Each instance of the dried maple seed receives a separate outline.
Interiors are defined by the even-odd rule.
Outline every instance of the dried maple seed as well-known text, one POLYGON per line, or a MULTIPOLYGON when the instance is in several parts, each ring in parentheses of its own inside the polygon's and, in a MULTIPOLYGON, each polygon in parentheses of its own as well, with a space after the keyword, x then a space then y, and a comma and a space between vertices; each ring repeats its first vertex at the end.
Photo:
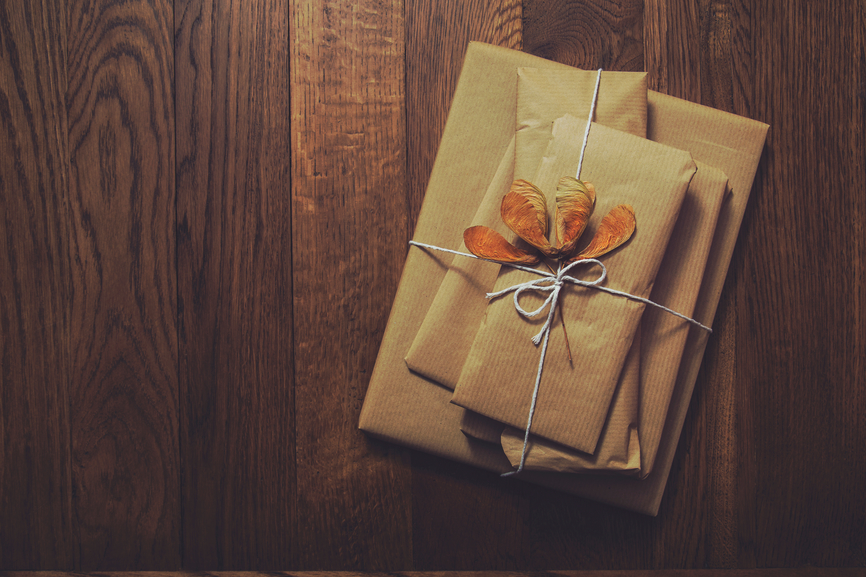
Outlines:
POLYGON ((504 223, 522 239, 548 256, 552 256, 553 250, 547 238, 547 223, 546 200, 542 192, 534 185, 524 180, 515 180, 512 185, 509 193, 504 196, 500 207, 501 217, 504 223))
POLYGON ((574 250, 578 240, 584 231, 594 208, 595 200, 595 191, 593 185, 568 176, 561 178, 557 186, 556 201, 555 228, 557 244, 557 250, 561 258, 570 256, 574 250))
MULTIPOLYGON (((595 206, 596 193, 593 184, 570 177, 562 177, 557 186, 555 222, 556 248, 552 247, 548 239, 546 200, 540 189, 525 180, 514 181, 509 192, 503 198, 500 208, 501 217, 504 223, 522 239, 540 251, 544 256, 563 260, 568 259, 585 229, 595 206)), ((464 243, 467 249, 476 256, 501 263, 533 265, 541 261, 541 257, 511 245, 499 232, 483 226, 473 226, 464 231, 464 243)), ((635 229, 635 217, 633 207, 626 205, 619 205, 610 211, 601 222, 598 230, 587 248, 566 262, 598 257, 616 248, 628 240, 635 229)), ((565 340, 569 361, 572 357, 566 331, 565 340)), ((559 302, 560 316, 563 303, 559 302)))
MULTIPOLYGON (((595 205, 596 193, 593 184, 570 177, 562 177, 557 187, 555 225, 557 246, 553 247, 548 240, 546 200, 540 189, 525 180, 515 180, 508 193, 503 198, 500 209, 503 222, 523 240, 540 251, 546 257, 560 259, 569 263, 581 259, 597 258, 620 246, 630 238, 636 227, 635 215, 632 206, 620 205, 611 210, 602 220, 594 237, 588 246, 575 257, 569 258, 586 227, 595 205)), ((510 244, 499 232, 483 226, 475 226, 464 231, 464 243, 471 253, 482 258, 510 264, 537 264, 542 257, 510 244)))
POLYGON ((625 243, 632 235, 636 227, 636 222, 634 210, 630 205, 617 205, 603 219, 590 244, 569 262, 581 259, 597 258, 611 251, 625 243))
POLYGON ((542 258, 538 255, 527 252, 512 245, 500 234, 494 230, 483 226, 474 226, 465 230, 463 236, 466 247, 471 253, 477 256, 502 263, 532 265, 537 264, 542 258))

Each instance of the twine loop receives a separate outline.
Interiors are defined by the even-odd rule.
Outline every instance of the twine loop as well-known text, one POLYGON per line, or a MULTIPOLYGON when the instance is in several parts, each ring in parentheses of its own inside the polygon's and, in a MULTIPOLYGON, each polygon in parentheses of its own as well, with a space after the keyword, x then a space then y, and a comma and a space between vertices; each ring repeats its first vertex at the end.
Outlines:
POLYGON ((545 332, 549 330, 558 301, 561 290, 566 282, 585 287, 596 287, 606 279, 607 270, 603 263, 596 259, 582 259, 571 263, 559 270, 556 274, 546 273, 543 277, 520 283, 494 293, 487 293, 487 299, 493 299, 513 291, 513 298, 516 311, 526 318, 535 318, 548 309, 547 319, 538 334, 532 338, 532 342, 536 345, 540 344, 545 332), (532 311, 526 311, 519 302, 520 295, 528 291, 534 291, 550 293, 542 304, 532 311), (601 267, 601 273, 596 279, 589 281, 581 280, 567 274, 573 268, 583 264, 594 264, 601 267))

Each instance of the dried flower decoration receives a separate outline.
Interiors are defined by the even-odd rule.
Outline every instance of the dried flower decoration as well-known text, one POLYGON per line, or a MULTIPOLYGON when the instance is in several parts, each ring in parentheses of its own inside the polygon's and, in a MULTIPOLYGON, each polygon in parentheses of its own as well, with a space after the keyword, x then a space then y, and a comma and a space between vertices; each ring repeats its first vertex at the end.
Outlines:
MULTIPOLYGON (((464 231, 464 243, 469 251, 476 256, 505 264, 534 265, 541 261, 543 257, 560 260, 563 266, 581 259, 592 259, 604 255, 625 243, 632 235, 636 226, 634 210, 630 205, 617 205, 603 218, 595 235, 587 247, 578 254, 572 257, 578 241, 585 229, 595 206, 596 192, 593 184, 569 176, 559 179, 556 195, 555 232, 557 246, 552 246, 548 240, 548 223, 545 197, 541 190, 526 180, 513 181, 510 191, 503 198, 500 209, 502 221, 524 241, 540 252, 530 252, 512 245, 499 233, 485 226, 473 226, 464 231)), ((567 332, 563 323, 566 349, 570 361, 572 357, 567 332)))
POLYGON ((464 231, 464 243, 470 252, 479 257, 503 263, 531 265, 537 264, 544 257, 560 260, 564 265, 582 259, 597 258, 619 247, 629 239, 635 230, 636 222, 633 208, 628 205, 618 205, 603 218, 590 244, 577 255, 573 255, 579 239, 586 227, 595 205, 596 191, 591 183, 565 176, 557 184, 555 223, 556 247, 552 246, 548 240, 548 222, 545 196, 536 186, 526 180, 516 180, 503 198, 500 209, 502 221, 524 241, 539 251, 530 252, 512 245, 499 233, 485 226, 473 226, 464 231))

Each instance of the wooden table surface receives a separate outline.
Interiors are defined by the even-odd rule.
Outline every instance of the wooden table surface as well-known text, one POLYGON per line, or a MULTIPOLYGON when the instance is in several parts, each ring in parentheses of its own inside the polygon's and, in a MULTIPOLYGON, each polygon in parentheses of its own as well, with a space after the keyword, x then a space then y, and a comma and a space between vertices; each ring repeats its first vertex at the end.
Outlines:
POLYGON ((866 565, 866 38, 866 7, 862 1, 754 0, 265 0, 0 0, 0 570, 282 569, 287 570, 474 570, 860 567, 866 565), (585 68, 647 71, 653 89, 766 122, 771 128, 660 513, 655 519, 550 491, 369 439, 357 429, 358 417, 468 41, 483 40, 585 68))

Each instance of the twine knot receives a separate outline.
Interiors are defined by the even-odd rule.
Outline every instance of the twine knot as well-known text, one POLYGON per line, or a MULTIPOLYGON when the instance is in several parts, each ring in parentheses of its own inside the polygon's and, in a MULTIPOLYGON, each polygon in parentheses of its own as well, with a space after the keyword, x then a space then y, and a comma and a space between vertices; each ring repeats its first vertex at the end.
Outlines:
POLYGON ((516 311, 526 318, 535 318, 548 309, 547 318, 539 333, 532 337, 532 341, 536 346, 540 344, 544 335, 550 328, 561 290, 567 282, 580 286, 591 287, 596 287, 605 280, 607 271, 603 263, 596 259, 581 259, 559 268, 557 273, 543 273, 542 277, 514 285, 503 290, 485 295, 489 299, 493 299, 513 291, 513 298, 516 311), (568 274, 572 269, 581 264, 594 264, 601 267, 601 273, 596 279, 589 281, 580 280, 568 274), (533 311, 528 311, 522 307, 519 301, 520 295, 528 291, 536 291, 549 294, 543 303, 533 311))

